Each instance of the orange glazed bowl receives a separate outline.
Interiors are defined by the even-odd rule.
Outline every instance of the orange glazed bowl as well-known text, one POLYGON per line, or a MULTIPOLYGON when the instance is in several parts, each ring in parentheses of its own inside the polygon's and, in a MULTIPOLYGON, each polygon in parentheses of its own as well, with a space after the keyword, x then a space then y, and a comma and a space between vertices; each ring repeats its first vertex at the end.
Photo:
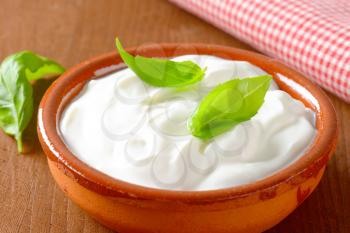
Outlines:
POLYGON ((252 52, 229 47, 200 44, 159 44, 151 46, 140 47, 127 50, 133 54, 138 54, 150 57, 170 57, 187 54, 201 54, 218 56, 227 59, 248 61, 271 74, 280 88, 302 102, 316 113, 316 122, 317 134, 315 140, 306 152, 297 160, 285 168, 268 177, 253 183, 236 187, 206 191, 174 191, 157 189, 145 187, 118 180, 96 170, 78 159, 65 144, 61 137, 57 126, 63 109, 72 98, 77 95, 86 81, 97 78, 96 73, 112 72, 123 68, 121 57, 115 52, 100 56, 84 62, 70 69, 57 79, 47 91, 40 104, 38 116, 38 132, 41 144, 47 156, 50 170, 55 180, 64 193, 91 216, 104 225, 121 233, 128 232, 156 232, 173 233, 186 232, 191 233, 202 232, 225 232, 229 233, 240 232, 250 233, 261 232, 274 226, 286 217, 305 200, 315 188, 323 175, 327 162, 335 150, 337 138, 337 124, 335 111, 329 99, 321 89, 298 73, 271 58, 252 52))

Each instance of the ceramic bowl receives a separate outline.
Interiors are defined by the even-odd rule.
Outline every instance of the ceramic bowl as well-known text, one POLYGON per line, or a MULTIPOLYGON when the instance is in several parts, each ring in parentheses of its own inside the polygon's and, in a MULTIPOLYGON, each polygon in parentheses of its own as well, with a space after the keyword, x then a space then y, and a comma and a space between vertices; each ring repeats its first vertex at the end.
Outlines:
POLYGON ((251 233, 264 231, 274 226, 286 217, 308 197, 318 184, 324 172, 326 164, 335 150, 337 135, 337 123, 334 109, 329 99, 321 89, 298 73, 271 58, 253 52, 222 46, 198 44, 159 44, 150 46, 140 47, 127 50, 133 54, 156 57, 171 57, 186 54, 208 54, 230 59, 247 61, 260 67, 273 76, 280 88, 312 109, 316 112, 316 125, 318 132, 316 138, 310 148, 295 162, 284 169, 262 180, 242 186, 208 191, 174 191, 149 188, 136 185, 113 178, 98 171, 81 161, 67 148, 59 134, 57 126, 62 110, 66 105, 79 91, 86 81, 96 78, 99 74, 120 69, 122 61, 119 55, 115 52, 100 56, 86 61, 70 69, 52 84, 41 101, 38 117, 38 132, 41 144, 47 156, 50 170, 55 180, 64 193, 74 202, 100 223, 119 232, 160 232, 173 233, 186 232, 191 233, 202 232, 247 232, 251 233))

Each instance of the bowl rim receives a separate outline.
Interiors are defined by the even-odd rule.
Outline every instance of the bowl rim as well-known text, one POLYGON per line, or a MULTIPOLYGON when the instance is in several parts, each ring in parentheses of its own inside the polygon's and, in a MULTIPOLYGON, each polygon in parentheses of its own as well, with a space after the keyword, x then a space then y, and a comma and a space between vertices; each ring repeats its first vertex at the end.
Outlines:
MULTIPOLYGON (((55 161, 62 167, 65 173, 73 178, 84 187, 100 194, 115 197, 124 197, 136 199, 202 202, 232 199, 249 196, 272 187, 276 187, 301 173, 317 160, 321 159, 326 153, 330 153, 335 144, 337 132, 337 121, 334 107, 325 93, 317 86, 300 74, 272 58, 250 51, 226 46, 192 43, 166 43, 126 49, 129 53, 144 55, 164 53, 163 58, 183 54, 199 54, 204 55, 209 54, 229 58, 237 57, 241 60, 245 60, 259 66, 263 69, 267 67, 274 71, 273 75, 275 80, 279 75, 294 83, 290 88, 295 84, 299 85, 313 96, 304 96, 300 93, 297 97, 316 111, 317 121, 316 127, 318 131, 316 138, 307 151, 291 164, 269 176, 255 182, 244 185, 215 190, 193 191, 167 190, 147 187, 131 183, 114 178, 95 169, 77 158, 68 148, 59 134, 58 127, 58 114, 61 103, 69 91, 67 85, 76 86, 83 83, 79 79, 83 76, 105 67, 120 64, 122 60, 117 52, 108 53, 84 61, 68 70, 49 87, 41 101, 38 113, 38 133, 40 141, 48 159, 55 161)), ((95 77, 92 75, 84 79, 89 80, 95 77)))

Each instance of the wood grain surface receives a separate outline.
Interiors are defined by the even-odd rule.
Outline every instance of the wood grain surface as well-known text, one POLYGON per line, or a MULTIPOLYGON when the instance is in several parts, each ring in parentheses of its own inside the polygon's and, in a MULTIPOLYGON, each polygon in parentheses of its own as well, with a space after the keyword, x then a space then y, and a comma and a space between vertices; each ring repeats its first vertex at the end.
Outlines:
MULTIPOLYGON (((0 17, 0 59, 16 51, 27 49, 55 59, 68 67, 88 58, 114 49, 114 38, 117 34, 126 46, 163 42, 202 42, 233 46, 248 49, 252 49, 247 45, 163 0, 16 0, 1 0, 0 17)), ((64 232, 105 233, 110 231, 94 221, 63 195, 50 175, 45 156, 41 150, 35 134, 35 119, 25 134, 26 142, 32 145, 32 153, 25 155, 17 155, 15 141, 1 132, 0 137, 0 233, 60 233, 64 232)), ((336 154, 330 162, 321 183, 313 194, 294 212, 286 219, 268 232, 297 233, 305 232, 309 233, 350 232, 350 105, 329 94, 335 106, 340 123, 340 138, 336 154)), ((41 92, 49 83, 45 82, 35 85, 36 100, 40 99, 41 92)))

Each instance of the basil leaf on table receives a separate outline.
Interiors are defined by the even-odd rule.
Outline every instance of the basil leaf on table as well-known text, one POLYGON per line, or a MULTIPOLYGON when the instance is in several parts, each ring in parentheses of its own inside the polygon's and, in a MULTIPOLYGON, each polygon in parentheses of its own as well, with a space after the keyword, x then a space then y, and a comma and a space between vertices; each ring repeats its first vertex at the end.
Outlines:
POLYGON ((133 70, 138 77, 150 85, 158 87, 182 87, 196 83, 200 81, 203 77, 206 69, 202 69, 195 63, 191 61, 186 61, 178 62, 165 59, 149 58, 137 55, 135 57, 124 50, 119 40, 116 38, 116 46, 120 55, 127 66, 132 70, 133 70))
POLYGON ((23 147, 22 136, 24 130, 30 121, 33 113, 33 90, 29 81, 36 80, 48 75, 58 75, 64 72, 64 68, 55 62, 41 56, 35 54, 29 51, 24 51, 12 55, 8 57, 1 63, 0 70, 0 127, 8 134, 14 136, 17 141, 18 151, 22 152, 23 147))
POLYGON ((12 59, 21 64, 25 67, 25 75, 28 81, 32 81, 40 79, 48 75, 58 75, 62 74, 65 70, 66 69, 54 61, 42 56, 33 53, 29 51, 24 51, 16 54, 14 54, 12 59))
POLYGON ((238 124, 248 120, 255 115, 263 103, 266 92, 269 88, 272 77, 267 75, 248 78, 231 80, 219 85, 209 92, 209 94, 203 98, 190 120, 189 118, 188 127, 193 135, 202 139, 210 139, 231 129, 238 124))

